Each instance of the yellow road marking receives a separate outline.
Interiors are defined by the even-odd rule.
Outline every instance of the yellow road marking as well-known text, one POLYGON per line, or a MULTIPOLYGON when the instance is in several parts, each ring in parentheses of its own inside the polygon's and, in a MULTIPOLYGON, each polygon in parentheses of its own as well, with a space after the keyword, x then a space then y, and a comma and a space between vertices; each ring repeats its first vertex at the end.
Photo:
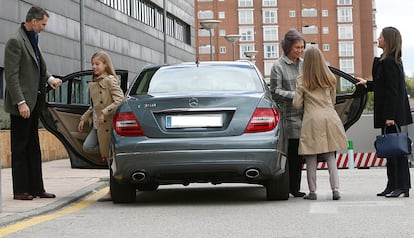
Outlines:
POLYGON ((0 238, 5 236, 27 228, 50 220, 55 219, 60 217, 80 210, 90 205, 109 191, 109 187, 106 187, 78 202, 73 205, 61 210, 48 214, 37 216, 5 227, 0 229, 0 238))

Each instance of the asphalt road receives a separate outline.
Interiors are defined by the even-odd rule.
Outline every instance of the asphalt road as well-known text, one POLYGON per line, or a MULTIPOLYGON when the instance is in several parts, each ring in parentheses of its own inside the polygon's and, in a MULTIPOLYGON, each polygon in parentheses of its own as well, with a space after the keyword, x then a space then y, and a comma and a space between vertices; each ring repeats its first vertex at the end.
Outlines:
MULTIPOLYGON (((299 198, 291 198, 287 201, 265 201, 265 191, 262 187, 239 184, 226 184, 215 186, 207 184, 195 184, 187 187, 179 186, 161 186, 157 192, 137 193, 137 202, 130 204, 97 203, 96 199, 107 191, 107 188, 77 203, 50 214, 46 218, 22 222, 18 230, 5 237, 86 237, 164 237, 210 237, 227 237, 231 238, 250 237, 319 237, 414 237, 414 192, 410 198, 391 198, 377 197, 375 194, 384 188, 386 179, 385 168, 361 170, 340 170, 340 188, 343 199, 333 202, 326 170, 318 171, 318 200, 310 201, 299 198)), ((307 192, 306 172, 303 171, 302 190, 307 192)), ((411 177, 414 178, 414 169, 411 169, 411 177)))

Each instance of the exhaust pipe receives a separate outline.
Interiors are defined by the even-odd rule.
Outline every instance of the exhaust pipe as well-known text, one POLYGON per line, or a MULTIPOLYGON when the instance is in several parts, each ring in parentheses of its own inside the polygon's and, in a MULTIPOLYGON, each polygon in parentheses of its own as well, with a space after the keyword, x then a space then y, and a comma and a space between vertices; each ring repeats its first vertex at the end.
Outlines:
POLYGON ((145 173, 141 171, 136 171, 138 172, 134 172, 131 177, 132 177, 133 181, 137 182, 141 182, 141 181, 145 180, 146 176, 146 174, 145 173))
POLYGON ((245 176, 248 178, 252 179, 257 178, 260 174, 259 170, 254 168, 250 168, 252 169, 247 169, 245 172, 245 176))

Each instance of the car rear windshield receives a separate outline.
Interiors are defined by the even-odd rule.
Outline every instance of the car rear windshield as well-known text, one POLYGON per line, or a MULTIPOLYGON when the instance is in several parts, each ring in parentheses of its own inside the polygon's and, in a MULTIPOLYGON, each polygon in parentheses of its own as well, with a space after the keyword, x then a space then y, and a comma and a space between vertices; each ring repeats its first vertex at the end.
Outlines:
MULTIPOLYGON (((201 92, 224 91, 262 91, 263 89, 260 77, 252 67, 234 66, 216 66, 184 67, 179 66, 163 68, 159 69, 150 80, 148 88, 148 94, 157 93, 184 92, 201 92)), ((137 92, 137 94, 143 94, 142 90, 141 92, 137 92)))

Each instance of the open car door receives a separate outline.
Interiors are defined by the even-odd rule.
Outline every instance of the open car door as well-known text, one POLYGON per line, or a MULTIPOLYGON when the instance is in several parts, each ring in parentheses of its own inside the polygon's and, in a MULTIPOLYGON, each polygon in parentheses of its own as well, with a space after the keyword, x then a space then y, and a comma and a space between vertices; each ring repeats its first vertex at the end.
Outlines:
MULTIPOLYGON (((78 132, 78 125, 82 114, 88 109, 91 100, 88 85, 92 80, 93 70, 87 70, 74 73, 61 77, 62 81, 62 86, 55 90, 49 90, 46 100, 47 101, 45 110, 41 114, 41 121, 44 127, 58 138, 66 148, 69 155, 72 168, 108 168, 107 162, 101 158, 100 153, 92 154, 84 152, 83 147, 83 143, 88 134, 89 128, 85 127, 84 132, 78 132)), ((128 71, 124 70, 116 70, 116 74, 120 80, 120 86, 125 94, 128 82, 128 71)))
POLYGON ((365 87, 361 85, 355 85, 359 81, 352 76, 344 72, 332 67, 329 67, 334 74, 337 78, 337 85, 339 85, 339 88, 337 88, 337 92, 335 108, 344 125, 345 130, 349 129, 354 123, 358 121, 365 107, 367 100, 367 91, 365 87))

